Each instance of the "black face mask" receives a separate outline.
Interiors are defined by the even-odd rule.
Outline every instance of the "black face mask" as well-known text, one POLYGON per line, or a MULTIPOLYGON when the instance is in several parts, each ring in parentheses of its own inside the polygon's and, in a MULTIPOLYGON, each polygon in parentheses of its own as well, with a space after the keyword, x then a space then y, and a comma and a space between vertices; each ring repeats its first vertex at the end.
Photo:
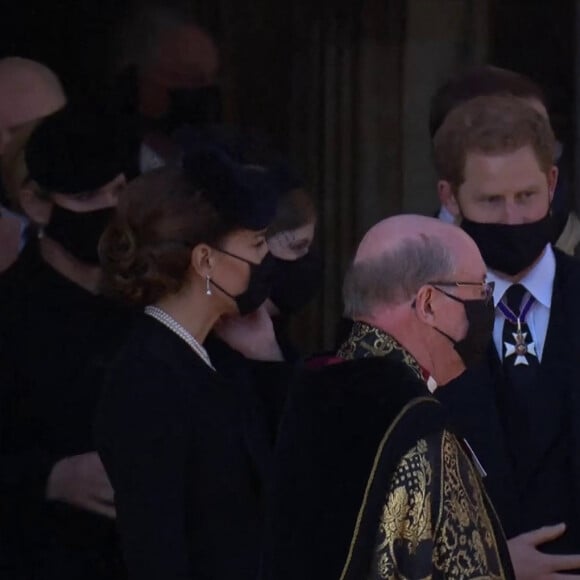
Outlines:
POLYGON ((461 221, 461 227, 476 243, 487 267, 498 272, 513 276, 523 271, 534 263, 541 254, 546 245, 552 241, 553 237, 554 225, 549 211, 546 216, 540 220, 532 223, 513 225, 474 222, 465 218, 461 221))
POLYGON ((275 273, 270 298, 282 314, 293 314, 305 307, 313 298, 319 289, 322 281, 323 262, 318 253, 310 250, 307 254, 296 260, 283 260, 275 257, 275 273))
POLYGON ((247 263, 250 267, 250 276, 247 289, 241 294, 234 296, 228 292, 222 287, 212 280, 209 282, 233 300, 234 300, 238 308, 239 313, 243 316, 252 312, 258 309, 270 295, 275 265, 274 259, 272 255, 268 253, 261 262, 257 264, 239 256, 220 249, 215 248, 220 252, 247 263))
POLYGON ((463 304, 468 322, 468 327, 467 332, 464 338, 460 340, 456 340, 436 327, 435 330, 447 338, 453 344, 454 348, 464 363, 466 368, 472 367, 480 362, 484 357, 492 337, 495 317, 495 310, 492 298, 486 299, 468 300, 464 300, 445 292, 439 288, 435 287, 436 289, 452 299, 463 304))
POLYGON ((114 212, 115 208, 110 207, 90 212, 74 212, 55 204, 53 207, 50 222, 44 229, 45 235, 58 243, 68 252, 80 261, 93 265, 98 265, 99 261, 98 250, 98 242, 114 212))
POLYGON ((222 98, 220 86, 215 85, 211 85, 195 89, 177 89, 170 91, 171 104, 167 119, 168 128, 173 130, 185 125, 200 126, 218 123, 222 120, 222 98))

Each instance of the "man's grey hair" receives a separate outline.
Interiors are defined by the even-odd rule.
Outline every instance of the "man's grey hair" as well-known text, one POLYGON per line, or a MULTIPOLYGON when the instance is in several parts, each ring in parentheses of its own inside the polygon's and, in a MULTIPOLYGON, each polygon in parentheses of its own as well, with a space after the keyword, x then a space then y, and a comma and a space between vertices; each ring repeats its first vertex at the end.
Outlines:
POLYGON ((343 297, 345 308, 345 316, 354 319, 372 314, 376 307, 382 305, 397 305, 413 298, 421 287, 426 284, 439 281, 450 281, 455 269, 454 259, 448 247, 439 238, 422 235, 404 240, 393 249, 386 251, 376 258, 352 263, 347 272, 343 287, 343 297))

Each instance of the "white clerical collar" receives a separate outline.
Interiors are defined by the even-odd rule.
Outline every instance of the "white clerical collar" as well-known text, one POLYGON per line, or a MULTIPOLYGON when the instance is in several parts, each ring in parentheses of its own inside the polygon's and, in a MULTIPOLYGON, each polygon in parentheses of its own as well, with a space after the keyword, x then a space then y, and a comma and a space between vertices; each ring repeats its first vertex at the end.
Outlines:
POLYGON ((429 376, 426 381, 427 387, 430 392, 430 393, 434 393, 435 391, 438 387, 438 385, 435 379, 431 376, 429 376))
MULTIPOLYGON (((525 287, 528 292, 534 297, 536 301, 549 309, 551 306, 553 284, 555 276, 556 266, 555 256, 552 248, 549 243, 544 250, 541 258, 519 283, 525 287)), ((502 298, 507 290, 514 283, 502 277, 499 273, 489 270, 487 276, 487 280, 491 282, 495 282, 494 295, 493 294, 495 307, 502 298)))

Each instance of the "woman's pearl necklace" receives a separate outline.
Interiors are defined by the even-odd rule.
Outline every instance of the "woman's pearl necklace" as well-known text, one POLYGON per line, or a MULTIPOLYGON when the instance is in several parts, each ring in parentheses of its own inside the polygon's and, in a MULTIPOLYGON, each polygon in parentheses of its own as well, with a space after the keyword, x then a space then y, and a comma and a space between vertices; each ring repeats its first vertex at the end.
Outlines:
POLYGON ((147 306, 144 311, 148 315, 154 318, 171 330, 178 336, 184 340, 191 348, 203 361, 206 365, 215 370, 211 362, 208 354, 205 348, 181 325, 172 317, 164 311, 156 306, 147 306))

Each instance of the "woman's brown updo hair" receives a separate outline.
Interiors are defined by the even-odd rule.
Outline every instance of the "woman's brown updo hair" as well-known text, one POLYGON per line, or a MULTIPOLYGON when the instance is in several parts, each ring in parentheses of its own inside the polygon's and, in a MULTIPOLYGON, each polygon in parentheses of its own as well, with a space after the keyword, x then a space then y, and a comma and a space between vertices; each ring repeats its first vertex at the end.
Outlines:
POLYGON ((154 303, 166 295, 179 291, 187 280, 190 264, 192 247, 200 243, 215 245, 236 227, 231 221, 223 218, 208 199, 205 193, 194 184, 180 168, 171 167, 156 170, 141 176, 131 182, 121 197, 115 216, 100 240, 99 253, 104 271, 106 291, 134 305, 145 305, 154 303))

